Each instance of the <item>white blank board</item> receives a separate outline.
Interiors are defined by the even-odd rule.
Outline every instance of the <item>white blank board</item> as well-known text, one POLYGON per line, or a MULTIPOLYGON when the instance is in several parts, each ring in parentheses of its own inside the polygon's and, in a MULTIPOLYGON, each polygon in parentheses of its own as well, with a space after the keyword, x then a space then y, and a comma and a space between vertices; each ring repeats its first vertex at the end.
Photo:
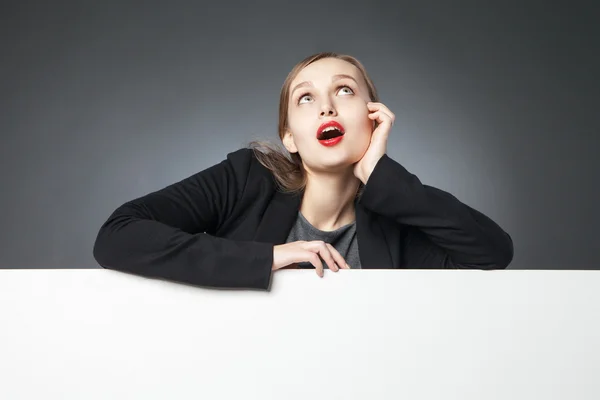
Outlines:
POLYGON ((0 270, 0 399, 278 399, 462 399, 600 399, 600 271, 467 270, 366 270, 326 271, 322 279, 312 270, 281 270, 274 273, 270 291, 204 288, 101 269, 0 270))

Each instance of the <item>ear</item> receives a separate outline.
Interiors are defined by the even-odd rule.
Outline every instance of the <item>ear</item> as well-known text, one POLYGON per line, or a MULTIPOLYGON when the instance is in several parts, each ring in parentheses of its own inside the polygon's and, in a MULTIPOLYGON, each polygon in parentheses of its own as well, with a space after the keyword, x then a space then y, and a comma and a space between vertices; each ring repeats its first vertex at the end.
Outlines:
POLYGON ((283 143, 286 149, 291 153, 297 153, 298 151, 294 141, 292 133, 286 129, 286 133, 284 135, 283 139, 283 143))

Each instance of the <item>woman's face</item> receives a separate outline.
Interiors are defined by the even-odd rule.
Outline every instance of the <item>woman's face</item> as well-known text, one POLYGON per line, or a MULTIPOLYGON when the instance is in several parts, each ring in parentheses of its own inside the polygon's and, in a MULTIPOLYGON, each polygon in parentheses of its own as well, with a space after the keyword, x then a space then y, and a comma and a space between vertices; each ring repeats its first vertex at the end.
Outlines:
POLYGON ((359 71, 354 65, 342 60, 331 58, 325 58, 308 65, 293 80, 290 87, 290 98, 288 110, 288 128, 283 139, 284 144, 291 153, 299 152, 306 169, 313 171, 334 172, 343 170, 360 160, 368 148, 375 123, 368 118, 369 111, 366 103, 370 101, 367 87, 359 71), (318 138, 317 133, 320 126, 327 121, 337 121, 344 129, 343 139, 333 146, 325 146, 318 138))

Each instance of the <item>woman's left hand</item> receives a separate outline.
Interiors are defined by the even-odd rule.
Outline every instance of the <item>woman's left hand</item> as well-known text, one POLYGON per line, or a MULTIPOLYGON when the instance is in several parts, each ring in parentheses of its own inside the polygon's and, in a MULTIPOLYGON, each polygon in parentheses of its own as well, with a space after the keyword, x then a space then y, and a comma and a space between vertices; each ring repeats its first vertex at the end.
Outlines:
POLYGON ((395 116, 386 106, 378 102, 368 102, 367 107, 370 112, 369 118, 378 122, 378 125, 372 133, 369 147, 361 159, 355 164, 354 171, 354 175, 359 178, 365 185, 380 158, 386 153, 387 146, 387 142, 391 128, 394 124, 395 116))

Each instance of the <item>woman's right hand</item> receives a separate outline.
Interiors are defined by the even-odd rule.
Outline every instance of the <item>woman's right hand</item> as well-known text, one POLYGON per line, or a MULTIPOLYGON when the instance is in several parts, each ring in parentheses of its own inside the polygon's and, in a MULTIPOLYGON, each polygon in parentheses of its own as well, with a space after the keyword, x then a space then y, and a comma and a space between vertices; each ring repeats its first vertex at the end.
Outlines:
POLYGON ((272 270, 278 270, 300 262, 309 262, 315 266, 316 272, 319 277, 324 277, 324 268, 320 256, 326 263, 331 271, 337 272, 340 269, 350 269, 350 267, 345 261, 338 251, 331 245, 322 241, 296 241, 288 243, 274 246, 274 253, 272 270))

